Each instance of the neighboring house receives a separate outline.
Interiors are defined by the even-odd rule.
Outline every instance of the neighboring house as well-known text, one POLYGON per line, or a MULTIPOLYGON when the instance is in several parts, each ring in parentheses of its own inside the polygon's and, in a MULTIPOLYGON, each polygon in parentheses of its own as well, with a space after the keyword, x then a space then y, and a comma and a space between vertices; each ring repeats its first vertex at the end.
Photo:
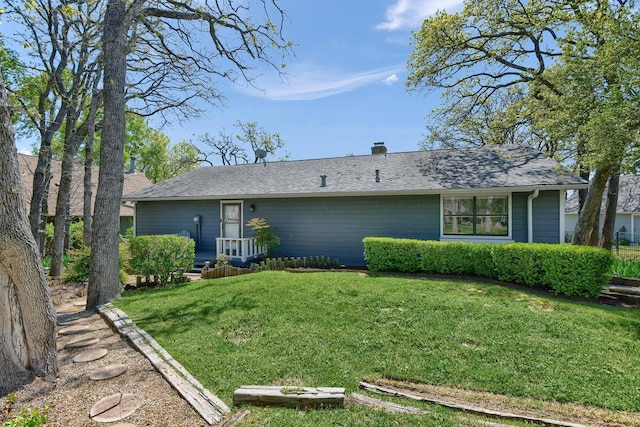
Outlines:
POLYGON ((239 262, 246 262, 257 255, 251 229, 245 225, 252 217, 264 217, 276 230, 281 242, 275 256, 328 256, 350 266, 365 266, 362 239, 367 236, 488 242, 539 242, 558 243, 564 240, 564 203, 566 189, 587 188, 588 182, 564 170, 559 164, 533 149, 519 146, 496 146, 480 148, 388 153, 383 143, 375 143, 370 155, 295 161, 205 167, 124 196, 124 200, 135 202, 135 235, 164 234, 187 234, 196 239, 197 258, 209 257, 210 261, 222 252, 239 262))
MULTIPOLYGON (((70 215, 72 219, 83 219, 84 165, 80 161, 74 164, 70 201, 70 215)), ((18 157, 20 173, 28 210, 31 199, 33 186, 33 177, 39 157, 19 153, 18 157)), ((57 195, 57 189, 59 185, 61 173, 61 161, 52 159, 51 170, 51 180, 48 197, 48 221, 52 221, 55 214, 57 195)), ((124 172, 124 188, 123 193, 128 193, 153 185, 143 174, 135 171, 134 163, 132 162, 129 171, 124 172)), ((132 203, 121 204, 120 213, 120 233, 124 234, 128 228, 133 226, 134 207, 132 203)), ((99 166, 92 166, 92 210, 94 204, 98 181, 99 166)))
MULTIPOLYGON (((622 232, 621 236, 628 239, 632 242, 637 243, 639 239, 640 229, 640 176, 620 176, 620 179, 614 231, 622 232)), ((567 200, 565 207, 565 223, 566 229, 569 234, 573 234, 574 229, 578 218, 578 193, 574 192, 567 200)), ((600 226, 603 222, 605 209, 607 189, 605 190, 601 207, 600 226)))

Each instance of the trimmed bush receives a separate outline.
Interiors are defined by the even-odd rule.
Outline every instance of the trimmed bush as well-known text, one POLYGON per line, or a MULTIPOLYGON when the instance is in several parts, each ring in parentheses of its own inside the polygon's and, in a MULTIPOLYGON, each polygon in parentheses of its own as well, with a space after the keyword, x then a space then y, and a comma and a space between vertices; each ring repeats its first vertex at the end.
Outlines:
POLYGON ((149 235, 130 238, 129 247, 131 257, 129 263, 133 274, 149 278, 153 276, 157 284, 164 285, 172 281, 172 275, 181 282, 184 273, 192 268, 195 257, 195 241, 186 237, 174 235, 149 235))
POLYGON ((375 271, 389 271, 412 272, 417 272, 424 269, 420 251, 417 246, 422 242, 417 240, 403 239, 371 238, 364 238, 365 254, 365 259, 370 270, 375 271))
MULTIPOLYGON (((91 252, 89 247, 80 247, 82 248, 70 251, 69 256, 69 267, 65 269, 62 278, 64 282, 85 282, 89 280, 89 275, 91 256, 91 252)), ((128 278, 126 271, 128 262, 128 253, 126 244, 121 243, 119 246, 119 261, 120 267, 119 274, 119 278, 122 283, 126 282, 128 278)))
POLYGON ((598 297, 610 279, 614 256, 608 251, 594 247, 565 245, 516 243, 506 244, 497 244, 453 242, 423 241, 404 239, 378 238, 364 238, 365 258, 371 271, 425 272, 431 274, 472 275, 500 280, 548 290, 553 293, 574 296, 598 297))

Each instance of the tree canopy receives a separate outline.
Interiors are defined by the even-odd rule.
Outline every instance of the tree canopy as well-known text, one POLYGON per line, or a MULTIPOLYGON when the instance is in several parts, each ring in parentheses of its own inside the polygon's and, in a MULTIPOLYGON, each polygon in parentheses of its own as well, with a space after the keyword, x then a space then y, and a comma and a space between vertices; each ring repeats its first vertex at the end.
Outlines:
POLYGON ((104 123, 101 143, 99 184, 96 196, 87 308, 91 309, 116 297, 120 290, 118 274, 118 216, 123 184, 121 169, 124 150, 126 89, 130 88, 128 80, 134 82, 139 95, 134 99, 142 103, 136 110, 162 112, 163 108, 153 103, 154 98, 143 88, 169 88, 169 94, 178 93, 172 85, 176 78, 187 82, 185 99, 189 99, 189 84, 200 82, 207 83, 204 87, 213 91, 212 77, 253 82, 252 66, 267 65, 280 72, 281 64, 273 59, 273 53, 287 54, 292 45, 282 37, 281 27, 285 15, 276 0, 262 0, 249 3, 221 0, 215 2, 195 3, 189 1, 153 2, 146 0, 109 0, 105 15, 103 41, 104 69, 104 123), (128 63, 141 61, 141 69, 128 72, 128 63))
POLYGON ((634 2, 623 0, 607 2, 585 0, 569 1, 468 0, 461 11, 456 13, 439 12, 426 20, 413 38, 414 49, 407 63, 411 72, 407 80, 409 90, 443 90, 445 104, 434 123, 453 124, 455 130, 431 135, 431 141, 446 140, 449 144, 488 143, 512 143, 514 131, 501 133, 502 129, 524 132, 517 141, 535 145, 571 165, 584 176, 594 176, 575 231, 575 243, 586 243, 595 225, 607 180, 623 166, 637 163, 637 150, 632 149, 638 143, 640 88, 640 30, 637 24, 640 16, 634 2))

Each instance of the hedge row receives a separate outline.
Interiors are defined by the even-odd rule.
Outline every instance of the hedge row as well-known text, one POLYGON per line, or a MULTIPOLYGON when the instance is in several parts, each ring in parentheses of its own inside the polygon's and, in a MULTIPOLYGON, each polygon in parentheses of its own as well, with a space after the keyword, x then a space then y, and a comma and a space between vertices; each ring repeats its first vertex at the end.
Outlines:
POLYGON ((497 244, 428 241, 371 237, 364 239, 365 258, 371 271, 421 272, 432 274, 471 275, 495 279, 549 290, 553 293, 571 296, 579 296, 598 297, 611 277, 614 256, 608 251, 599 248, 569 245, 515 243, 497 244))
POLYGON ((153 276, 160 285, 165 285, 174 277, 181 279, 184 272, 188 271, 192 268, 195 256, 195 244, 194 240, 178 235, 147 235, 130 238, 129 247, 131 257, 129 263, 134 274, 148 278, 153 276))

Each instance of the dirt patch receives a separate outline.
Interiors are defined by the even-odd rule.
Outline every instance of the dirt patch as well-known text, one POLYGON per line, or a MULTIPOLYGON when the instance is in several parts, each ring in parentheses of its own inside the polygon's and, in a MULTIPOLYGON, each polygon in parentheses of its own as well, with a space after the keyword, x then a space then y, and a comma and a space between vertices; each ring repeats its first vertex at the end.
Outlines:
POLYGON ((93 421, 89 415, 91 407, 106 396, 118 393, 130 393, 136 395, 141 401, 141 407, 123 421, 138 426, 204 426, 208 425, 200 416, 164 379, 144 356, 135 350, 97 314, 81 311, 84 307, 73 304, 86 295, 86 286, 82 284, 61 284, 53 280, 50 285, 51 296, 57 309, 73 310, 74 306, 77 313, 59 315, 59 320, 81 324, 91 330, 80 334, 58 335, 57 343, 60 374, 55 386, 38 378, 11 396, 15 401, 7 414, 0 414, 0 422, 19 413, 23 408, 49 408, 47 426, 72 427, 100 426, 105 424, 93 421), (70 349, 64 347, 68 342, 85 338, 99 338, 100 342, 88 348, 104 348, 108 350, 108 354, 98 360, 85 363, 74 363, 73 358, 87 349, 70 349), (115 364, 125 364, 128 368, 126 373, 111 379, 95 381, 89 379, 90 372, 102 367, 115 364))

